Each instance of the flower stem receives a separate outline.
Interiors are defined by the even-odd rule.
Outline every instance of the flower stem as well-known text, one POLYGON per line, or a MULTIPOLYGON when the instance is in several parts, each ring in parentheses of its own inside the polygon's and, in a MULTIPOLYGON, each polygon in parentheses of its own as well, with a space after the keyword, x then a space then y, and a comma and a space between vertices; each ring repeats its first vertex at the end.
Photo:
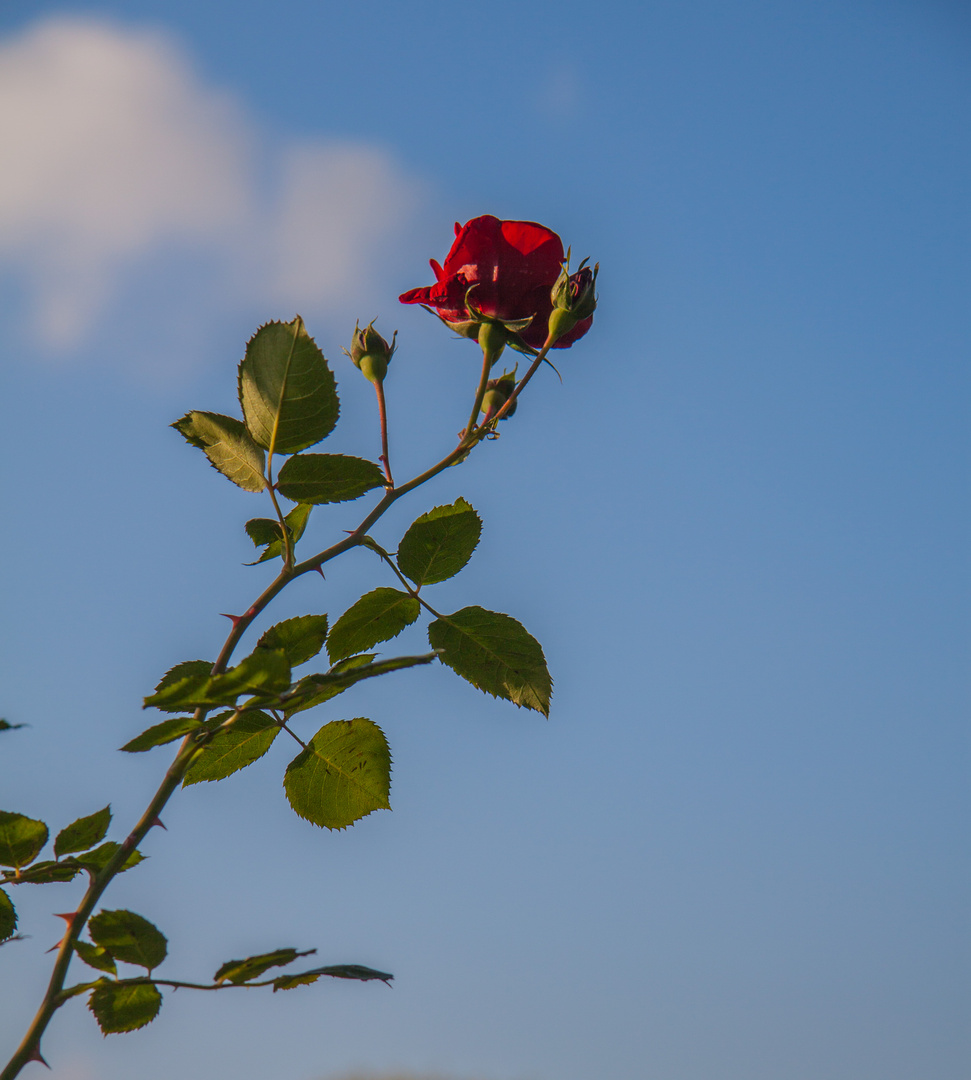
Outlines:
POLYGON ((390 465, 387 417, 385 395, 383 381, 378 380, 374 382, 377 397, 382 443, 382 454, 379 459, 382 463, 387 481, 388 488, 393 489, 394 485, 390 465))

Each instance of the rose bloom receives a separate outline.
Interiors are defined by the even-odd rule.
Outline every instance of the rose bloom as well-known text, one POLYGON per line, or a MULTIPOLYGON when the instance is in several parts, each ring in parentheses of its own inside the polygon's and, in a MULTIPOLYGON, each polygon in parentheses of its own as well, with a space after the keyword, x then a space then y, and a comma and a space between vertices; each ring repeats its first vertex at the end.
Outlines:
MULTIPOLYGON (((465 226, 455 225, 456 238, 442 266, 435 260, 429 261, 437 280, 435 285, 410 290, 399 297, 402 304, 420 303, 434 309, 442 320, 451 323, 465 322, 474 318, 465 305, 466 292, 475 284, 470 300, 483 314, 507 322, 534 317, 520 335, 527 344, 538 350, 545 343, 552 309, 551 290, 559 275, 564 258, 564 249, 559 236, 544 226, 528 221, 503 221, 491 215, 484 215, 468 222, 465 226)), ((582 320, 555 342, 554 348, 567 348, 585 334, 592 322, 592 316, 582 320)))

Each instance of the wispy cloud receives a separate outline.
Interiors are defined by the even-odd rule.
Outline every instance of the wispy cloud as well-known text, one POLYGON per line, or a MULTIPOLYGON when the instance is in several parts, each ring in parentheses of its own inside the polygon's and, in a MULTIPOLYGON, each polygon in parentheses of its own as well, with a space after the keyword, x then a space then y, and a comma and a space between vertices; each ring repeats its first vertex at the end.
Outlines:
POLYGON ((25 330, 43 351, 68 356, 87 342, 126 292, 137 269, 163 257, 170 269, 202 259, 207 266, 205 303, 231 305, 263 301, 310 314, 368 298, 373 291, 377 254, 416 206, 420 186, 386 150, 370 145, 309 140, 297 144, 273 139, 233 95, 205 83, 175 39, 158 30, 134 29, 109 22, 57 17, 36 24, 0 43, 0 143, 4 148, 4 166, 0 173, 0 265, 22 282, 28 298, 25 330))

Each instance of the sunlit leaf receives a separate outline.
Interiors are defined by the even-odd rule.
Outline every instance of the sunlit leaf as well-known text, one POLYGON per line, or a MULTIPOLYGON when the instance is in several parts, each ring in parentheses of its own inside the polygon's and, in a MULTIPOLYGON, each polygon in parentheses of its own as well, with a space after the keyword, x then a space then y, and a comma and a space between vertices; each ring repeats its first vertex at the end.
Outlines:
POLYGON ((334 665, 330 672, 306 676, 298 681, 283 702, 284 713, 287 717, 320 704, 340 694, 358 682, 394 671, 430 663, 438 658, 438 654, 434 652, 423 655, 397 657, 382 661, 372 662, 370 655, 349 658, 334 665))
POLYGON ((267 486, 264 477, 265 459, 264 452, 252 439, 244 424, 235 418, 207 412, 192 411, 171 425, 181 433, 189 443, 203 450, 212 465, 235 484, 247 491, 260 492, 267 486))
POLYGON ((205 724, 191 717, 177 717, 159 723, 150 727, 124 745, 121 750, 129 753, 144 752, 157 746, 164 745, 176 740, 193 731, 206 728, 205 724))
POLYGON ((319 653, 327 636, 328 630, 328 620, 325 614, 300 616, 288 619, 272 626, 259 638, 258 647, 285 650, 291 666, 297 666, 309 660, 319 653))
POLYGON ((109 805, 92 815, 78 819, 60 831, 54 842, 54 852, 57 857, 67 854, 88 850, 104 838, 112 817, 109 805))
POLYGON ((478 543, 481 532, 481 521, 476 512, 466 500, 460 498, 450 505, 440 506, 419 517, 409 528, 400 542, 397 555, 398 565, 402 572, 419 586, 443 581, 455 575, 467 564, 478 543))
POLYGON ((136 913, 122 909, 118 910, 103 910, 89 920, 88 929, 91 937, 95 944, 105 948, 115 959, 141 966, 151 971, 163 961, 167 953, 167 940, 154 924, 136 913))
POLYGON ((83 962, 96 969, 113 975, 117 974, 117 968, 114 960, 109 952, 104 948, 82 940, 76 940, 73 945, 78 956, 83 962))
POLYGON ((236 985, 242 984, 257 978, 272 967, 286 966, 296 958, 314 954, 317 950, 298 951, 294 948, 283 948, 270 953, 257 955, 241 960, 232 960, 222 965, 213 977, 216 983, 227 981, 236 985))
POLYGON ((332 662, 361 652, 380 642, 391 639, 416 620, 420 613, 420 604, 416 598, 393 588, 380 587, 363 596, 337 620, 327 642, 328 653, 332 662))
POLYGON ((183 781, 183 787, 204 781, 218 781, 251 764, 264 755, 281 729, 272 717, 258 710, 242 713, 227 730, 216 733, 189 767, 183 781))
POLYGON ((49 832, 45 823, 17 813, 0 811, 0 865, 18 868, 28 865, 36 858, 48 840, 49 832))
POLYGON ((373 489, 383 486, 385 479, 379 466, 372 461, 350 456, 333 454, 302 454, 288 459, 280 471, 276 487, 284 497, 298 503, 321 504, 351 501, 373 489))
POLYGON ((125 1032, 139 1029, 154 1020, 160 1010, 162 999, 157 987, 151 983, 104 982, 91 992, 88 1005, 104 1034, 125 1032))

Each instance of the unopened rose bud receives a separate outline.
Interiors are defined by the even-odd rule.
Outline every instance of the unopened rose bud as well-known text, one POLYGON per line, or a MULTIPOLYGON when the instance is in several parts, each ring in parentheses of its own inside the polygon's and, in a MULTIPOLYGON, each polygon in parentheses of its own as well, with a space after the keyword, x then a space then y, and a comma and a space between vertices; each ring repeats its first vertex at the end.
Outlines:
POLYGON ((599 263, 591 270, 584 260, 579 269, 571 276, 567 264, 564 265, 550 295, 554 306, 549 321, 549 333, 556 340, 569 333, 579 322, 591 318, 597 306, 595 288, 599 267, 599 263))
MULTIPOLYGON (((487 422, 506 403, 514 391, 517 381, 516 368, 511 372, 505 372, 497 379, 488 381, 481 408, 487 422)), ((516 410, 518 403, 517 399, 502 419, 505 419, 513 415, 516 410)))
POLYGON ((387 373, 388 365, 396 348, 395 342, 397 330, 395 331, 390 344, 374 328, 374 320, 363 329, 356 324, 350 350, 344 350, 354 364, 370 382, 377 384, 383 383, 387 373))

